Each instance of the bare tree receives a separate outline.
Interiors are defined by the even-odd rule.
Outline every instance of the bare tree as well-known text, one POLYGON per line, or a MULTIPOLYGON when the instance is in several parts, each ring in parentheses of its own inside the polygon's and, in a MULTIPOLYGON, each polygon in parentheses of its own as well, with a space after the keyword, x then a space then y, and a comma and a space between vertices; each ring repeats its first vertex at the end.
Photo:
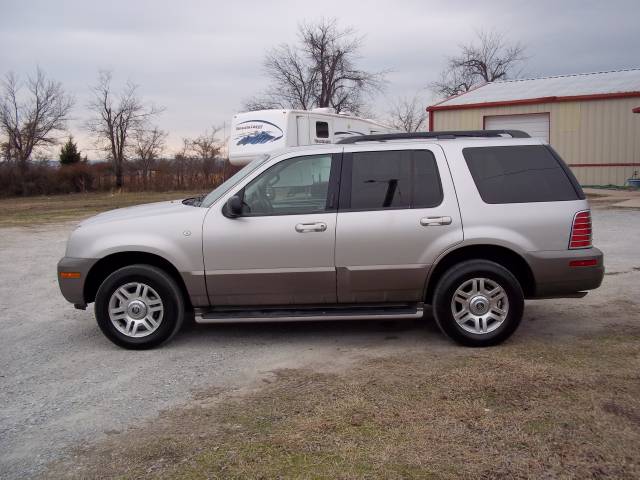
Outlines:
POLYGON ((252 98, 244 104, 245 109, 281 108, 291 108, 310 109, 316 107, 333 107, 337 112, 349 110, 356 113, 363 105, 363 97, 384 89, 384 72, 372 73, 357 68, 356 63, 363 40, 352 28, 339 28, 336 19, 323 19, 313 24, 300 24, 298 34, 299 40, 297 45, 284 44, 269 51, 266 56, 264 64, 266 73, 272 82, 262 96, 252 98))
POLYGON ((520 43, 509 43, 503 34, 495 31, 481 31, 477 32, 477 37, 475 41, 460 47, 461 51, 459 55, 449 58, 447 67, 439 80, 431 84, 431 88, 440 96, 447 97, 463 93, 482 83, 506 79, 521 72, 515 71, 521 63, 526 60, 525 47, 520 43))
POLYGON ((242 107, 244 111, 254 111, 272 109, 299 108, 303 107, 291 107, 291 105, 287 105, 283 103, 278 101, 274 98, 271 98, 269 93, 266 93, 260 96, 251 97, 245 100, 242 107))
POLYGON ((265 96, 258 102, 262 103, 261 107, 278 108, 291 108, 310 109, 314 104, 314 88, 317 81, 317 72, 313 71, 313 66, 308 63, 308 59, 304 58, 298 48, 288 45, 282 45, 268 52, 265 59, 264 65, 267 76, 272 79, 272 84, 268 89, 265 96))
POLYGON ((157 126, 150 129, 144 130, 140 129, 134 132, 134 139, 132 149, 135 157, 142 172, 143 182, 144 189, 148 186, 149 175, 151 170, 164 150, 167 133, 161 130, 157 126))
POLYGON ((215 163, 222 149, 222 143, 217 137, 218 132, 220 131, 220 127, 213 127, 211 131, 206 131, 205 133, 190 141, 190 149, 194 157, 199 161, 205 182, 209 182, 215 170, 215 163))
POLYGON ((8 163, 13 161, 14 157, 14 156, 11 143, 8 141, 0 143, 0 153, 2 161, 6 162, 8 163))
POLYGON ((456 68, 451 68, 451 60, 449 66, 449 67, 440 74, 440 78, 429 86, 439 96, 443 98, 448 98, 468 91, 478 84, 478 79, 471 72, 466 69, 456 68))
POLYGON ((119 95, 113 93, 111 84, 112 76, 109 71, 100 71, 98 82, 92 89, 94 97, 88 106, 94 115, 87 123, 87 129, 95 137, 98 144, 107 154, 113 163, 116 180, 116 187, 121 188, 123 184, 123 168, 128 153, 131 149, 131 142, 136 132, 146 129, 152 118, 163 111, 163 108, 152 105, 145 105, 139 97, 137 91, 137 85, 128 82, 119 95))
POLYGON ((12 73, 8 73, 1 85, 2 90, 0 94, 0 131, 6 136, 7 144, 6 150, 18 163, 20 171, 23 175, 28 167, 28 163, 35 149, 56 144, 58 140, 58 134, 64 131, 74 102, 73 98, 65 93, 61 83, 47 79, 43 71, 38 67, 35 77, 28 77, 25 85, 21 84, 17 76, 12 73), (26 86, 26 94, 22 96, 21 89, 26 86))
POLYGON ((186 174, 190 169, 191 158, 190 154, 191 142, 189 138, 183 138, 181 147, 175 154, 172 164, 177 183, 178 188, 184 188, 186 178, 186 174))
POLYGON ((405 97, 401 98, 394 102, 389 113, 389 124, 396 129, 405 132, 416 132, 423 128, 427 119, 426 102, 421 101, 417 94, 410 98, 405 97))
POLYGON ((190 141, 191 151, 199 158, 213 158, 218 155, 222 147, 221 141, 217 137, 218 132, 222 129, 218 127, 213 127, 211 131, 207 131, 203 134, 190 141))

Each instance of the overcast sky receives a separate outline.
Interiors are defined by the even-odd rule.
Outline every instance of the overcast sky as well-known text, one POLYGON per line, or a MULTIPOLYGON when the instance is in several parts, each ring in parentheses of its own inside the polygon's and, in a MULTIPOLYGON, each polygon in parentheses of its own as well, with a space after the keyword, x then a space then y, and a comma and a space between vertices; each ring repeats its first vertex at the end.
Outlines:
MULTIPOLYGON (((356 1, 343 0, 301 1, 220 1, 156 0, 60 1, 0 0, 0 73, 11 71, 25 77, 39 66, 51 77, 59 81, 77 98, 70 129, 85 151, 92 147, 83 130, 90 85, 94 83, 99 69, 112 69, 117 87, 128 79, 139 85, 143 98, 167 108, 156 122, 169 133, 170 152, 184 136, 195 136, 211 126, 226 123, 240 108, 244 99, 262 90, 266 82, 261 68, 265 50, 280 43, 295 41, 298 22, 335 16, 343 26, 351 26, 365 36, 360 67, 374 71, 389 70, 387 91, 372 101, 372 110, 383 119, 392 99, 424 89, 425 108, 432 97, 424 88, 437 77, 448 56, 455 54, 460 44, 471 40, 477 29, 494 29, 527 46, 528 59, 523 73, 530 77, 640 67, 640 0, 618 1, 420 1, 416 0, 356 1)), ((90 159, 98 154, 89 151, 90 159)))

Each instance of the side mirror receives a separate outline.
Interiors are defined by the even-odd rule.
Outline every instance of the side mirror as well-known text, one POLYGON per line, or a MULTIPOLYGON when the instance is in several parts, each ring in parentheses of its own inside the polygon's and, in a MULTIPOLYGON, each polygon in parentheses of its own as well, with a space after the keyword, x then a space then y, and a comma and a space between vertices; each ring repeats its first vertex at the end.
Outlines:
POLYGON ((242 215, 242 200, 240 196, 234 195, 227 200, 226 205, 226 213, 228 217, 233 218, 237 217, 242 215))

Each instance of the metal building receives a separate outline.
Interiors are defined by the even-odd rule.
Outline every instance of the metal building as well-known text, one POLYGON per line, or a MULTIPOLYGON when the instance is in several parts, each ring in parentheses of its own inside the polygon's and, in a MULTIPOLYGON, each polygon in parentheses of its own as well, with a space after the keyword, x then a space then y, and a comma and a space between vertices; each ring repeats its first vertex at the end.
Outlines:
POLYGON ((640 169, 640 82, 640 68, 617 71, 590 73, 531 79, 500 81, 485 84, 465 93, 429 107, 429 130, 519 129, 550 142, 570 166, 583 185, 624 185, 627 179, 640 169))

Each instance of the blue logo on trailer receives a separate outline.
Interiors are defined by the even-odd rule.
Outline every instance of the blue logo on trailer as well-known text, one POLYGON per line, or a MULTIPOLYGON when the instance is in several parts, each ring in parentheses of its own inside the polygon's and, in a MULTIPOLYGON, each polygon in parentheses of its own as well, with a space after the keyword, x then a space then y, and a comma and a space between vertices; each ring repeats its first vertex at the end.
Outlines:
POLYGON ((235 140, 237 141, 236 145, 242 145, 263 144, 273 142, 283 137, 283 131, 276 125, 270 122, 262 120, 248 120, 238 124, 236 128, 238 130, 246 129, 248 132, 244 134, 236 135, 235 140), (268 127, 268 126, 273 127, 273 129, 268 127))

